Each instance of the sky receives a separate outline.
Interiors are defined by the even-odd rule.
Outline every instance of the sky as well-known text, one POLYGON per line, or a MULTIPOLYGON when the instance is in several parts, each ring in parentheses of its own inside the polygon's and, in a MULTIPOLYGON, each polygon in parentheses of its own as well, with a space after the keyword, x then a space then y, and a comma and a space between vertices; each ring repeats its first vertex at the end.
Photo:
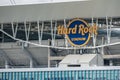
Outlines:
POLYGON ((4 6, 13 5, 18 5, 31 4, 35 4, 48 3, 59 2, 63 2, 76 1, 87 1, 85 0, 0 0, 0 6, 4 6))

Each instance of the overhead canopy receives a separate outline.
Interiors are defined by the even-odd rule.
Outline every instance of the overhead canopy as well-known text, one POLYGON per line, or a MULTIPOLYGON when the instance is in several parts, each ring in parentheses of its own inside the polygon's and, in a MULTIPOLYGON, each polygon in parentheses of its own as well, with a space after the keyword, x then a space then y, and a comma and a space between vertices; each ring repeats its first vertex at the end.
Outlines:
POLYGON ((120 9, 119 9, 120 7, 119 2, 120 4, 120 0, 92 0, 88 1, 78 1, 70 2, 54 3, 39 4, 31 5, 27 5, 11 6, 6 6, 6 7, 4 6, 0 7, 0 23, 13 22, 11 21, 18 22, 29 21, 33 21, 42 20, 40 21, 49 20, 54 20, 63 19, 79 17, 82 18, 101 17, 107 17, 105 16, 112 17, 116 17, 120 16, 120 9))
POLYGON ((40 4, 49 3, 60 2, 64 2, 77 1, 87 1, 85 0, 1 0, 0 2, 0 6, 8 6, 17 5, 21 5, 34 4, 40 4))

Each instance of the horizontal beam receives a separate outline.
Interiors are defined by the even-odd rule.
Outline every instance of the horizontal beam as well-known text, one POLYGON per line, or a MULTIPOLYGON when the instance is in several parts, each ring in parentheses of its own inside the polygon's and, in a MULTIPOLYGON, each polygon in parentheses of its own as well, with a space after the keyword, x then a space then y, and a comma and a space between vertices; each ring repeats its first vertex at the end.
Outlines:
POLYGON ((51 60, 63 60, 65 56, 53 56, 55 57, 51 56, 50 59, 51 60))
POLYGON ((103 58, 106 59, 118 59, 119 58, 120 60, 120 55, 118 54, 114 55, 103 55, 103 58))

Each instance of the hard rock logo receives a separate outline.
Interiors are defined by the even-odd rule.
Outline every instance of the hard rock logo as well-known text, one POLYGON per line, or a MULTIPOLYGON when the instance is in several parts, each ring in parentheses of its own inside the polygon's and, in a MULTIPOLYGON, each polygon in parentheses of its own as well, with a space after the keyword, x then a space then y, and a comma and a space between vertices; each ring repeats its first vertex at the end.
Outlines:
POLYGON ((78 18, 76 19, 71 20, 67 26, 68 27, 64 27, 63 25, 61 26, 60 24, 57 29, 57 33, 60 35, 65 34, 63 35, 67 35, 67 39, 70 43, 72 46, 77 46, 78 47, 85 46, 88 42, 90 40, 91 34, 93 34, 97 35, 97 27, 95 23, 93 26, 89 26, 87 22, 81 19, 78 18))

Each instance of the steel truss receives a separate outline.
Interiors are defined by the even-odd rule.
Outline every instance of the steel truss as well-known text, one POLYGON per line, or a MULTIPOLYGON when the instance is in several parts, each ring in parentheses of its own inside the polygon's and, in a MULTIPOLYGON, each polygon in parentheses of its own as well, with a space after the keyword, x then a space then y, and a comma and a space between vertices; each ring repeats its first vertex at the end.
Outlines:
MULTIPOLYGON (((3 30, 3 24, 1 24, 1 28, 0 31, 11 38, 17 41, 28 44, 34 45, 40 47, 47 47, 61 49, 86 49, 101 48, 107 46, 115 45, 120 44, 120 42, 116 42, 112 43, 110 42, 111 34, 111 27, 113 26, 112 23, 112 18, 110 18, 106 17, 106 22, 107 38, 107 43, 104 44, 103 42, 101 45, 96 45, 96 35, 92 34, 91 38, 92 36, 93 45, 89 46, 78 47, 68 46, 68 42, 65 35, 65 46, 56 46, 55 43, 56 38, 55 40, 55 38, 57 34, 56 35, 57 27, 57 21, 54 21, 55 25, 53 25, 53 20, 50 21, 51 26, 50 27, 51 33, 50 33, 52 38, 51 41, 51 45, 46 45, 42 44, 43 33, 45 25, 43 21, 41 23, 38 19, 37 24, 38 39, 38 43, 34 43, 29 41, 31 27, 31 23, 29 22, 27 27, 27 23, 25 20, 24 25, 24 27, 26 40, 24 40, 16 38, 17 33, 18 29, 18 23, 11 22, 12 31, 13 35, 8 34, 8 33, 3 30), (110 23, 107 21, 110 20, 110 23), (40 27, 40 23, 42 24, 40 27)), ((91 22, 92 26, 94 24, 94 20, 96 20, 96 25, 98 25, 98 18, 91 18, 91 22)), ((65 28, 67 24, 66 22, 66 19, 64 19, 63 21, 64 23, 65 28)), ((103 40, 102 38, 101 40, 103 40)))

